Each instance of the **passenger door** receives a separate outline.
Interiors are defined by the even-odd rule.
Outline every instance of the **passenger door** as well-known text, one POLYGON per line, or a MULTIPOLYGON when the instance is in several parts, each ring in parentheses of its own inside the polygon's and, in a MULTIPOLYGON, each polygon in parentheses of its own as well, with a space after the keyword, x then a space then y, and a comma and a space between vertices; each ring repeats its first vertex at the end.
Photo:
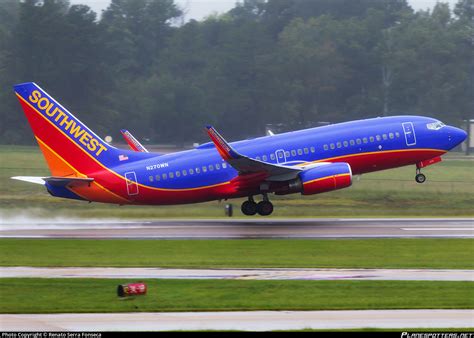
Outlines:
POLYGON ((416 137, 413 124, 412 122, 404 122, 406 123, 402 123, 403 128, 406 142, 407 147, 408 146, 412 146, 416 145, 416 137))

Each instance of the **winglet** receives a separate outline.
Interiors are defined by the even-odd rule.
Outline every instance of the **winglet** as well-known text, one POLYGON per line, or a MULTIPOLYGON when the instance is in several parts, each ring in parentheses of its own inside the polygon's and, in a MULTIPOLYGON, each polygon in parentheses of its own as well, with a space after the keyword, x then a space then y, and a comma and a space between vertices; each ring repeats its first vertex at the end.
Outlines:
POLYGON ((235 151, 225 140, 215 129, 214 127, 210 126, 206 126, 207 132, 208 134, 222 158, 227 161, 233 159, 237 159, 243 157, 235 151))
POLYGON ((121 131, 122 135, 128 144, 131 149, 137 152, 146 152, 147 154, 148 150, 129 132, 130 131, 123 129, 119 130, 121 131))

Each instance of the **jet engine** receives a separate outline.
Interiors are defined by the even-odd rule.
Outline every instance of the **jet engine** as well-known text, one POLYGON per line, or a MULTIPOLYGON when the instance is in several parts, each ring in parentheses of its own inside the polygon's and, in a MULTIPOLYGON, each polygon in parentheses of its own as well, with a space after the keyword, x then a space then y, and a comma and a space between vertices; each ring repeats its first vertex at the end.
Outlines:
POLYGON ((315 167, 302 171, 299 175, 299 177, 290 181, 285 185, 274 192, 278 195, 282 195, 300 192, 302 195, 311 195, 349 187, 352 183, 352 172, 349 164, 345 163, 329 163, 327 164, 321 164, 315 167))

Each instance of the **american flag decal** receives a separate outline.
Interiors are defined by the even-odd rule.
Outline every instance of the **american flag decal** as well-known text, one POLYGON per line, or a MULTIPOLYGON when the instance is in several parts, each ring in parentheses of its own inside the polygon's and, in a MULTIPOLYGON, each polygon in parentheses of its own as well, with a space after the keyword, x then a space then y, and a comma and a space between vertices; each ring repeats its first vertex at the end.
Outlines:
POLYGON ((118 156, 119 161, 123 161, 128 160, 128 156, 124 155, 123 156, 122 154, 118 156))

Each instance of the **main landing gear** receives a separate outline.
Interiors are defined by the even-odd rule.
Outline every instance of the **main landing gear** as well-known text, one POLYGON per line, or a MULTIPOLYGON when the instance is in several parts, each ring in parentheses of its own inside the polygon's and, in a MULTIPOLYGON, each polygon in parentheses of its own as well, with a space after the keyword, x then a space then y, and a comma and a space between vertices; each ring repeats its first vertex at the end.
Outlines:
POLYGON ((268 199, 268 197, 265 193, 263 196, 264 200, 260 202, 256 203, 253 198, 253 196, 249 196, 249 197, 248 201, 243 202, 241 208, 242 213, 248 216, 252 216, 258 213, 258 214, 262 216, 266 216, 270 215, 273 211, 273 205, 268 199))
POLYGON ((426 181, 426 177, 425 175, 421 173, 421 169, 419 168, 416 169, 416 174, 415 179, 417 183, 424 183, 426 181))

